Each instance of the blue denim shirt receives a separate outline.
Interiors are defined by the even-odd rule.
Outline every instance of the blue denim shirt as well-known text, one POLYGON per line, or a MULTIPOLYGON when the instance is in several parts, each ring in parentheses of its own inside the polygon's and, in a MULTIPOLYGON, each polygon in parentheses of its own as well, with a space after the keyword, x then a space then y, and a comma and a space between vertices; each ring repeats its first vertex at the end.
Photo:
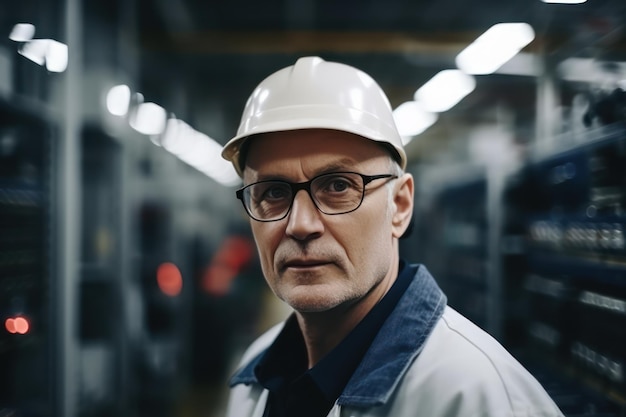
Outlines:
MULTIPOLYGON (((443 313, 447 301, 445 296, 425 267, 420 265, 411 283, 393 311, 383 325, 366 354, 337 400, 337 404, 345 406, 364 407, 379 405, 387 402, 402 377, 422 348, 427 338, 443 313)), ((231 379, 230 385, 245 384, 259 384, 253 370, 263 356, 263 351, 240 369, 231 379)))

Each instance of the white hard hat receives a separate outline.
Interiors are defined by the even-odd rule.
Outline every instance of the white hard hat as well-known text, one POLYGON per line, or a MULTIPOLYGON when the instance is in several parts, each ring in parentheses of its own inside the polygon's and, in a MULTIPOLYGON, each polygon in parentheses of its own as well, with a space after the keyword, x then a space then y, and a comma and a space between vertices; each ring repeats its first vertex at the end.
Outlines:
POLYGON ((378 84, 367 74, 353 67, 339 63, 326 61, 318 57, 302 57, 294 65, 282 69, 269 76, 258 85, 249 98, 245 106, 237 134, 225 146, 222 152, 224 158, 232 162, 237 172, 242 175, 245 161, 240 160, 240 151, 245 140, 254 134, 271 132, 315 128, 333 129, 353 133, 368 139, 390 145, 390 151, 404 170, 406 166, 406 156, 400 135, 397 130, 388 98, 378 84))

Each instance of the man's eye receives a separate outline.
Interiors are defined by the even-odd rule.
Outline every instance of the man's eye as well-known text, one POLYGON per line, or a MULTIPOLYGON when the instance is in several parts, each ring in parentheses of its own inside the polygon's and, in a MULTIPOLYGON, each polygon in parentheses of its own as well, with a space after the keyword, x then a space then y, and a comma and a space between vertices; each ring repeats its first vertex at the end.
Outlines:
POLYGON ((329 183, 328 187, 329 191, 338 192, 344 191, 350 187, 350 183, 349 183, 344 179, 339 178, 334 180, 329 183))
POLYGON ((324 191, 328 193, 342 193, 348 190, 357 188, 355 182, 348 177, 344 176, 336 175, 338 176, 329 176, 324 178, 320 181, 320 185, 319 189, 324 191))
POLYGON ((288 198, 290 193, 289 189, 283 185, 274 185, 268 187, 263 194, 263 199, 268 200, 275 200, 288 198))

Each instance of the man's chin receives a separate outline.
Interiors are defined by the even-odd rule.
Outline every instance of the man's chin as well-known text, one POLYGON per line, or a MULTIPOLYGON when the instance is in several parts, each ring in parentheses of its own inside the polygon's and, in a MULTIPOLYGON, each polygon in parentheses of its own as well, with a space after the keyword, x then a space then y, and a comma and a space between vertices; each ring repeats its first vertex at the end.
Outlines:
POLYGON ((318 313, 330 311, 342 304, 342 300, 338 296, 337 291, 327 288, 314 288, 317 286, 314 285, 310 286, 301 286, 307 288, 298 288, 292 291, 285 297, 280 297, 295 310, 301 313, 318 313))

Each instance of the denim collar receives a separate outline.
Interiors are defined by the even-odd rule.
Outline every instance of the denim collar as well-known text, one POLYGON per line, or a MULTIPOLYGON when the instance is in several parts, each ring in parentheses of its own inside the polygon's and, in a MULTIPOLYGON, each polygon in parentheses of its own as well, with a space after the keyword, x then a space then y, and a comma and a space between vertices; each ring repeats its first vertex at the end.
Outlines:
MULTIPOLYGON (((412 281, 394 310, 383 325, 360 364, 350 379, 343 392, 337 399, 337 403, 343 406, 368 407, 386 403, 412 362, 422 349, 425 341, 442 314, 447 300, 433 278, 424 266, 420 265, 412 281)), ((264 350, 241 369, 231 378, 230 385, 245 384, 259 384, 253 370, 264 355, 264 350)))

